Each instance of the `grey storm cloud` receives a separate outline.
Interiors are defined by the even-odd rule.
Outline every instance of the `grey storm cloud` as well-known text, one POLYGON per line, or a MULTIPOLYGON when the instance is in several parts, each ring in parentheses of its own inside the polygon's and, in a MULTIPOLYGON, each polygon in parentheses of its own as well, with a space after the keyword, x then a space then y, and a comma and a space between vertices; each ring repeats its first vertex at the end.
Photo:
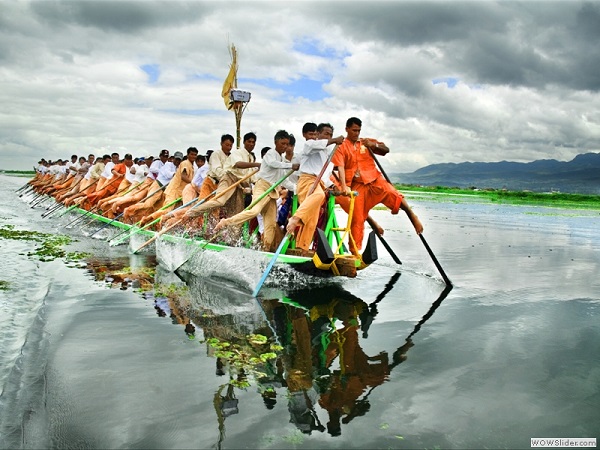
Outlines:
MULTIPOLYGON (((600 9, 600 3, 546 2, 412 2, 326 3, 324 17, 332 17, 332 23, 342 26, 347 34, 357 41, 368 39, 387 45, 421 46, 432 45, 441 49, 445 65, 471 83, 502 85, 543 87, 548 84, 556 84, 571 88, 595 91, 600 90, 600 9)), ((420 90, 412 90, 413 94, 420 95, 420 90)))
POLYGON ((31 8, 39 18, 55 26, 68 26, 73 24, 107 30, 114 30, 124 33, 136 33, 142 30, 196 22, 204 15, 209 13, 214 9, 215 3, 207 2, 178 2, 108 1, 40 1, 32 3, 31 8))

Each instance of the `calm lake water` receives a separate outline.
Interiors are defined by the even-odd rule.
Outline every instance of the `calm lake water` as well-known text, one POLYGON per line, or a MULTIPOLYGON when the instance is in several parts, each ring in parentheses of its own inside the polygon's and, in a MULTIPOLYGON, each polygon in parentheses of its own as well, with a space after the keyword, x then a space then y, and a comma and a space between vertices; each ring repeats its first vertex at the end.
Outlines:
POLYGON ((158 267, 155 281, 181 293, 178 303, 156 292, 138 292, 136 284, 100 281, 99 270, 110 275, 121 267, 140 268, 155 265, 152 252, 131 256, 126 246, 110 247, 104 240, 85 236, 98 225, 65 227, 75 216, 41 219, 45 204, 32 210, 15 192, 26 180, 0 176, 0 223, 20 229, 69 234, 78 240, 68 250, 90 252, 93 256, 79 263, 41 262, 27 255, 34 242, 1 239, 0 280, 10 283, 0 294, 0 448, 462 448, 529 448, 531 437, 600 437, 600 217, 599 212, 407 198, 425 225, 425 237, 455 286, 449 293, 406 217, 375 210, 372 215, 386 228, 385 237, 404 264, 398 267, 380 245, 378 261, 351 280, 319 283, 283 272, 271 276, 257 303, 250 295, 264 268, 249 252, 196 258, 189 265, 203 276, 176 275, 158 267), (271 337, 274 349, 249 337, 252 333, 271 337))

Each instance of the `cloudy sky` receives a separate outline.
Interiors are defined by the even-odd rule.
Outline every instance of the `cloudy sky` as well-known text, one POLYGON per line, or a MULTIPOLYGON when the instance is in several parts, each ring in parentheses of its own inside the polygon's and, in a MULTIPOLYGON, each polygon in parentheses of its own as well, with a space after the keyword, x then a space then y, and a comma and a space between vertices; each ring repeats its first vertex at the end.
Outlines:
POLYGON ((331 122, 341 135, 347 118, 354 115, 363 119, 363 136, 383 139, 393 152, 381 161, 390 172, 410 172, 429 164, 444 162, 556 159, 569 160, 581 152, 600 152, 600 2, 558 1, 499 2, 483 1, 364 1, 278 2, 172 1, 0 1, 0 169, 29 169, 41 158, 64 158, 74 154, 129 152, 135 156, 156 155, 160 149, 183 150, 192 145, 204 151, 217 146, 222 133, 236 134, 233 113, 225 109, 220 93, 229 65, 228 42, 236 45, 239 55, 238 87, 253 94, 242 120, 242 132, 256 131, 258 148, 272 144, 272 137, 279 128, 299 135, 303 122, 331 122))

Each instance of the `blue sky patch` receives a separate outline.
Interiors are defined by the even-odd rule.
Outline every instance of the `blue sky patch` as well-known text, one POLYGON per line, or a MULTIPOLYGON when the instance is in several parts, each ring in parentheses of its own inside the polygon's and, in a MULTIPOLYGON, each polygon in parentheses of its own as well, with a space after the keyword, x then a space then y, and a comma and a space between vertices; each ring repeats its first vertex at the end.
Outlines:
POLYGON ((443 83, 447 84, 448 89, 449 88, 454 88, 458 82, 460 80, 456 77, 442 77, 434 79, 433 78, 432 82, 434 85, 443 83))
POLYGON ((325 47, 325 48, 318 46, 319 42, 313 39, 304 38, 300 40, 295 41, 293 46, 293 50, 300 53, 327 58, 336 58, 336 53, 335 49, 325 47))
POLYGON ((270 79, 247 79, 245 80, 239 79, 237 84, 243 85, 244 80, 245 81, 275 89, 284 91, 286 95, 278 100, 285 102, 291 102, 293 99, 301 97, 313 101, 319 101, 330 96, 323 90, 323 85, 330 81, 328 80, 316 80, 305 77, 302 78, 288 82, 281 82, 270 79))
POLYGON ((158 81, 160 74, 160 66, 157 64, 146 64, 139 67, 148 75, 148 81, 150 84, 154 84, 158 81))

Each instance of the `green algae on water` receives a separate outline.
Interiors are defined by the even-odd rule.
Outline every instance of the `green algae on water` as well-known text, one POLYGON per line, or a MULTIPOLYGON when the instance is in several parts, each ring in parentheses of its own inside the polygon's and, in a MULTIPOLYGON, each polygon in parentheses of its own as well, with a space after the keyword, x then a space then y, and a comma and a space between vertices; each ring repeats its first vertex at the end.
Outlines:
POLYGON ((57 258, 64 258, 70 261, 77 260, 87 256, 87 253, 79 252, 66 252, 63 247, 73 242, 73 239, 65 235, 57 235, 27 230, 21 230, 15 229, 14 225, 4 225, 0 227, 0 238, 5 239, 31 241, 40 244, 25 255, 31 257, 35 257, 44 262, 53 260, 57 258))

